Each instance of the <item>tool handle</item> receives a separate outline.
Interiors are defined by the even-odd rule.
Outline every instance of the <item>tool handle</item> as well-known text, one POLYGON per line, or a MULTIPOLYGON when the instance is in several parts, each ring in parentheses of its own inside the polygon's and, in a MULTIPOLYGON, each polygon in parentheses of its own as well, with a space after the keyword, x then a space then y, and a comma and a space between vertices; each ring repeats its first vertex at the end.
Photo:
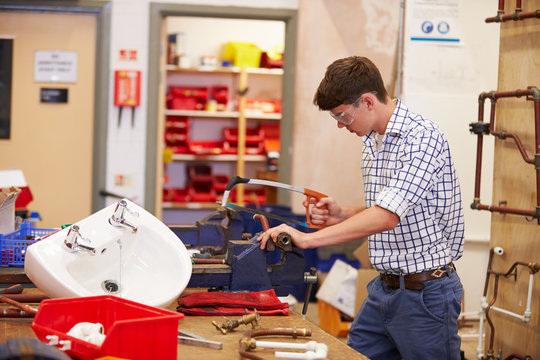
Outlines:
POLYGON ((316 225, 312 224, 310 214, 310 209, 311 199, 315 199, 318 203, 322 198, 328 197, 328 196, 322 193, 306 188, 304 188, 304 193, 306 196, 307 205, 306 208, 306 222, 308 223, 309 227, 310 228, 321 229, 327 226, 325 221, 322 225, 316 225))

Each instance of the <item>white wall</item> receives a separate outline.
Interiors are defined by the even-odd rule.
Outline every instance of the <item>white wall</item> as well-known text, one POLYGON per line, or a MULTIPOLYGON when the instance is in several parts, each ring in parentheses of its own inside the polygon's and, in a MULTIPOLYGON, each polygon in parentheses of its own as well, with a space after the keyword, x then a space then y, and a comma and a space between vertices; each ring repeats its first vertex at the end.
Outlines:
MULTIPOLYGON (((469 132, 469 123, 477 121, 478 107, 478 95, 483 91, 495 90, 497 86, 498 70, 499 24, 485 24, 484 19, 496 13, 496 4, 489 0, 473 1, 460 0, 458 4, 459 16, 458 22, 460 43, 456 45, 447 45, 434 42, 410 41, 411 35, 415 34, 414 1, 408 1, 404 50, 403 99, 411 109, 436 122, 444 131, 448 139, 461 186, 465 218, 465 236, 466 244, 463 258, 456 263, 465 287, 466 311, 472 311, 479 308, 479 300, 482 293, 489 248, 491 214, 486 211, 471 210, 470 205, 473 200, 476 163, 476 147, 477 137, 469 132)), ((492 191, 494 138, 484 137, 481 197, 483 203, 491 203, 492 191)), ((487 104, 485 114, 489 113, 487 104)))

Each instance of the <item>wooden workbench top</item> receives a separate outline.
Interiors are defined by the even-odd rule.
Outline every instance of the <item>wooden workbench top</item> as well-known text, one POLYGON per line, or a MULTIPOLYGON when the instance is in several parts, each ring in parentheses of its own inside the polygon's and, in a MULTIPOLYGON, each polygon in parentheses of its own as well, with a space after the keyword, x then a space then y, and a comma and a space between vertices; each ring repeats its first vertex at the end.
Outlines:
MULTIPOLYGON (((241 325, 236 331, 223 335, 212 325, 212 321, 222 324, 227 318, 220 316, 185 316, 185 318, 179 321, 179 328, 210 340, 223 343, 223 350, 218 350, 182 344, 178 345, 177 359, 201 359, 208 360, 239 359, 239 342, 245 331, 249 330, 252 326, 241 325)), ((359 359, 366 360, 367 358, 354 350, 338 339, 324 331, 314 324, 304 319, 298 314, 291 311, 290 316, 262 316, 260 323, 261 327, 268 328, 280 327, 285 328, 310 328, 312 332, 312 337, 295 339, 284 337, 275 337, 271 339, 277 341, 302 343, 311 340, 324 343, 329 347, 328 359, 359 359)), ((31 326, 32 318, 1 318, 0 323, 0 343, 4 343, 7 338, 27 337, 36 338, 31 326)), ((274 359, 274 349, 255 349, 256 354, 266 359, 274 359)), ((23 293, 34 294, 41 294, 40 290, 35 288, 25 288, 23 293)), ((177 304, 173 303, 167 309, 175 311, 177 304)), ((258 339, 269 341, 270 337, 262 337, 258 339)), ((241 318, 232 316, 228 319, 236 319, 241 318)), ((2 303, 1 307, 6 307, 2 303)))

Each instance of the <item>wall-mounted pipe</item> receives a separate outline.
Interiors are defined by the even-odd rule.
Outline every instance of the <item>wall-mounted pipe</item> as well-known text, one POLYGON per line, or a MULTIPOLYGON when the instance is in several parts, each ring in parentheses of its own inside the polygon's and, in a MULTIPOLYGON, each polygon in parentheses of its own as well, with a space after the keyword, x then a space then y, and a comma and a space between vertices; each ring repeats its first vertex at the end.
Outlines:
POLYGON ((471 208, 479 210, 485 210, 507 214, 521 215, 536 218, 540 226, 540 90, 536 87, 528 87, 527 90, 504 91, 498 92, 493 91, 489 92, 483 92, 479 95, 478 122, 470 124, 470 129, 472 133, 477 135, 477 145, 476 168, 474 198, 471 208), (480 203, 481 173, 482 161, 483 135, 492 135, 504 140, 510 138, 514 141, 524 160, 526 162, 535 166, 536 174, 536 190, 537 198, 535 210, 530 210, 511 208, 504 206, 486 205, 480 203), (520 139, 516 134, 502 130, 498 132, 495 128, 495 123, 496 103, 498 98, 518 97, 524 97, 534 102, 535 134, 535 153, 534 157, 530 157, 527 153, 520 139), (486 98, 491 101, 490 114, 490 119, 489 123, 484 123, 484 107, 486 98))
POLYGON ((504 15, 504 0, 499 0, 497 15, 493 17, 486 18, 485 21, 487 23, 496 23, 508 21, 512 20, 517 21, 526 19, 531 18, 540 18, 540 10, 530 12, 522 13, 521 0, 516 0, 516 8, 514 12, 515 13, 504 15))
MULTIPOLYGON (((513 263, 511 267, 505 272, 499 272, 492 270, 493 254, 501 255, 504 253, 501 247, 491 248, 489 257, 485 283, 483 294, 481 300, 480 335, 484 329, 482 328, 484 317, 490 328, 490 344, 487 353, 487 359, 493 358, 494 354, 493 346, 495 330, 494 325, 489 315, 489 310, 494 310, 520 319, 525 323, 529 322, 532 314, 530 310, 530 303, 532 299, 533 285, 533 277, 540 269, 540 264, 523 262, 519 261, 513 263), (529 282, 527 298, 527 306, 523 316, 504 309, 493 306, 497 299, 499 280, 501 276, 505 278, 509 277, 513 275, 517 276, 517 266, 527 267, 529 270, 529 282), (495 277, 494 282, 493 295, 488 304, 487 300, 487 296, 490 278, 492 275, 495 277)), ((479 345, 477 349, 478 359, 485 359, 481 354, 482 349, 481 345, 482 337, 479 335, 479 345)))

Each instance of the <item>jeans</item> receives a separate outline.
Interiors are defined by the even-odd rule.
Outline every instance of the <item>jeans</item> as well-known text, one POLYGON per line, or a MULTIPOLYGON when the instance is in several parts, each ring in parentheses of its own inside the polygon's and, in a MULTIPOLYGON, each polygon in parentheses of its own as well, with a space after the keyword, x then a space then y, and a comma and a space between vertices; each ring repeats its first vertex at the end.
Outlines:
POLYGON ((390 360, 394 359, 417 360, 421 359, 452 360, 461 360, 460 351, 461 340, 458 334, 458 328, 457 319, 460 313, 463 290, 459 276, 455 271, 448 276, 424 282, 425 288, 421 290, 410 290, 404 288, 403 277, 399 278, 401 285, 399 289, 389 288, 379 275, 368 284, 368 296, 364 302, 350 328, 348 345, 373 360, 390 360))

